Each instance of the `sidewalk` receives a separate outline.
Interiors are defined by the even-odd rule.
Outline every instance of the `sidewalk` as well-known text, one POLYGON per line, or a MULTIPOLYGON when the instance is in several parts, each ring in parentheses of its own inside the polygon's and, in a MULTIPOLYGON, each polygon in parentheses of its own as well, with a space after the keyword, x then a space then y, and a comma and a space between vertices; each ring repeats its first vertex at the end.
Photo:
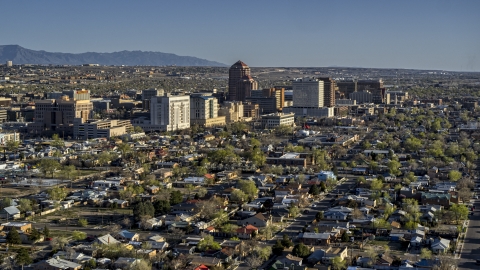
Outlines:
POLYGON ((461 232, 458 237, 457 240, 457 244, 454 256, 455 259, 460 259, 463 248, 466 235, 468 230, 468 226, 470 221, 467 219, 464 223, 464 232, 461 232))

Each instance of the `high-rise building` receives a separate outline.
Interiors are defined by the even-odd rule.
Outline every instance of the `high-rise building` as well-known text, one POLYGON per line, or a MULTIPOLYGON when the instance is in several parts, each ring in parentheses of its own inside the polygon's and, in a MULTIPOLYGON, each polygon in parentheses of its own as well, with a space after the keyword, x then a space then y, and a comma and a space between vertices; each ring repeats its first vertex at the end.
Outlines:
POLYGON ((243 62, 239 60, 234 64, 230 67, 229 71, 228 94, 228 101, 245 101, 246 98, 250 96, 250 91, 258 88, 257 82, 251 77, 250 72, 250 68, 243 62))
POLYGON ((150 126, 149 130, 169 131, 173 131, 190 128, 190 97, 186 95, 173 96, 169 94, 165 94, 164 96, 159 96, 151 97, 150 116, 150 126))
POLYGON ((337 81, 336 84, 338 87, 338 88, 340 95, 341 98, 349 98, 350 94, 357 91, 357 81, 353 80, 347 80, 343 81, 337 81))
POLYGON ((382 79, 378 79, 380 80, 358 80, 357 83, 357 91, 366 90, 379 90, 382 88, 384 88, 382 79))
POLYGON ((334 107, 335 105, 335 96, 336 84, 335 80, 332 79, 327 77, 323 77, 318 79, 324 82, 324 106, 327 107, 334 107))
POLYGON ((324 107, 324 82, 315 78, 305 77, 307 78, 298 79, 294 80, 292 84, 293 88, 293 106, 296 107, 313 108, 317 108, 324 107))
POLYGON ((219 105, 218 104, 218 100, 214 97, 207 93, 195 93, 190 96, 190 121, 191 125, 196 125, 208 127, 215 126, 225 125, 225 116, 218 116, 219 105))
POLYGON ((152 89, 148 89, 142 90, 142 106, 144 110, 150 110, 150 102, 152 97, 157 96, 162 96, 164 95, 164 91, 163 89, 151 88, 152 89))
POLYGON ((226 122, 228 123, 241 121, 243 119, 244 111, 244 106, 242 102, 240 101, 226 101, 228 102, 224 102, 224 104, 220 109, 218 113, 219 116, 225 116, 226 118, 226 122))
POLYGON ((13 62, 9 60, 10 61, 6 61, 6 66, 8 67, 12 67, 13 66, 13 62))
POLYGON ((90 90, 80 89, 82 90, 64 90, 62 91, 62 95, 65 95, 69 97, 69 99, 74 100, 90 100, 90 90))
POLYGON ((284 88, 268 88, 270 89, 257 90, 253 90, 250 97, 245 99, 246 100, 259 105, 260 114, 268 114, 282 111, 285 104, 285 92, 284 88))
POLYGON ((65 135, 73 135, 73 126, 75 118, 81 118, 85 121, 89 119, 93 108, 92 102, 89 100, 75 100, 71 99, 67 96, 62 96, 62 99, 53 99, 39 100, 35 101, 34 123, 28 127, 32 129, 32 132, 41 133, 44 131, 57 132, 57 133, 61 132, 65 135))

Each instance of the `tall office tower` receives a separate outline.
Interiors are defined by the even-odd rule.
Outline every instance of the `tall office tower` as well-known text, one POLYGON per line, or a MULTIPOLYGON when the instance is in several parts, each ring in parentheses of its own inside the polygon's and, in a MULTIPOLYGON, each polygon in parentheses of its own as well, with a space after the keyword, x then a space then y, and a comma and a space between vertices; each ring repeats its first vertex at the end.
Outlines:
POLYGON ((258 84, 250 75, 250 68, 246 64, 239 60, 234 64, 230 67, 229 72, 228 95, 228 101, 245 101, 245 98, 250 96, 250 91, 258 88, 258 84))
POLYGON ((320 78, 318 79, 324 82, 324 106, 327 107, 334 107, 335 105, 335 96, 336 84, 335 80, 332 79, 328 77, 323 77, 325 78, 320 78))
MULTIPOLYGON (((90 90, 80 89, 82 90, 63 90, 62 95, 66 95, 67 96, 72 100, 90 100, 90 90)), ((48 93, 47 94, 48 96, 48 93)))
POLYGON ((344 81, 337 81, 336 84, 338 87, 340 93, 340 97, 343 98, 349 98, 350 94, 357 91, 357 82, 353 80, 348 80, 344 81))
POLYGON ((142 106, 144 110, 150 110, 150 101, 152 97, 157 96, 163 96, 164 94, 164 89, 151 88, 149 89, 142 90, 142 106))
POLYGON ((357 83, 357 91, 366 90, 378 90, 382 88, 384 88, 382 79, 378 79, 380 80, 358 80, 357 83))
POLYGON ((324 107, 324 82, 315 78, 306 77, 302 79, 297 79, 292 83, 293 89, 293 106, 296 107, 313 108, 317 108, 324 107))
POLYGON ((73 133, 74 118, 82 118, 84 121, 89 119, 93 106, 92 102, 89 100, 77 100, 71 99, 67 96, 64 96, 60 99, 53 99, 39 100, 35 101, 34 123, 31 125, 33 130, 40 133, 44 131, 60 132, 64 132, 64 135, 72 135, 73 133))
POLYGON ((225 125, 225 116, 218 116, 219 105, 217 99, 209 94, 203 93, 195 93, 190 96, 190 117, 191 125, 196 125, 208 127, 215 126, 225 125))
POLYGON ((257 90, 253 90, 251 93, 251 97, 245 99, 246 100, 259 105, 259 110, 260 114, 268 114, 277 112, 282 111, 285 104, 285 92, 284 88, 267 88, 269 89, 257 90))
POLYGON ((9 60, 10 61, 6 61, 6 66, 8 67, 12 67, 13 66, 13 62, 9 60))
POLYGON ((172 131, 190 128, 190 97, 186 95, 172 96, 168 94, 163 95, 165 96, 156 96, 151 98, 150 115, 150 121, 151 129, 163 131, 172 131))

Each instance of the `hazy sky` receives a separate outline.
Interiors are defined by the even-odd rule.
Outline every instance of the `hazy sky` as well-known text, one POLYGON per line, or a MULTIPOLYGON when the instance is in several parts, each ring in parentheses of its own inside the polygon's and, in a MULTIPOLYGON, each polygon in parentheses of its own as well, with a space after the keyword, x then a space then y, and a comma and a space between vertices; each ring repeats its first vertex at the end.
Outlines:
POLYGON ((109 52, 127 50, 158 51, 198 57, 230 64, 240 59, 252 66, 336 66, 459 70, 466 71, 480 71, 480 0, 462 1, 417 0, 407 1, 368 0, 334 1, 283 1, 279 0, 233 1, 228 0, 156 1, 87 0, 77 1, 8 1, 0 0, 0 45, 17 44, 30 49, 61 52, 109 52))

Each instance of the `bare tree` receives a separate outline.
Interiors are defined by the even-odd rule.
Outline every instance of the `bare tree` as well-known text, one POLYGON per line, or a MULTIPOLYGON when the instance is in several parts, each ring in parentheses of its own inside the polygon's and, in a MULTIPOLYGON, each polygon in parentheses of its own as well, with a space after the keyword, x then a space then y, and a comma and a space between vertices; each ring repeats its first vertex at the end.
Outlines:
POLYGON ((132 223, 130 218, 127 217, 123 219, 121 223, 122 225, 128 228, 131 228, 132 223))
POLYGON ((457 261, 452 257, 448 255, 444 254, 445 255, 441 255, 437 256, 438 262, 433 266, 432 270, 448 270, 457 269, 457 261))
POLYGON ((110 234, 111 235, 115 237, 121 230, 121 226, 117 224, 112 224, 114 225, 110 225, 106 228, 107 230, 110 234))
POLYGON ((261 265, 263 261, 262 260, 259 256, 254 253, 253 253, 245 259, 245 263, 252 269, 256 269, 257 268, 261 265))

